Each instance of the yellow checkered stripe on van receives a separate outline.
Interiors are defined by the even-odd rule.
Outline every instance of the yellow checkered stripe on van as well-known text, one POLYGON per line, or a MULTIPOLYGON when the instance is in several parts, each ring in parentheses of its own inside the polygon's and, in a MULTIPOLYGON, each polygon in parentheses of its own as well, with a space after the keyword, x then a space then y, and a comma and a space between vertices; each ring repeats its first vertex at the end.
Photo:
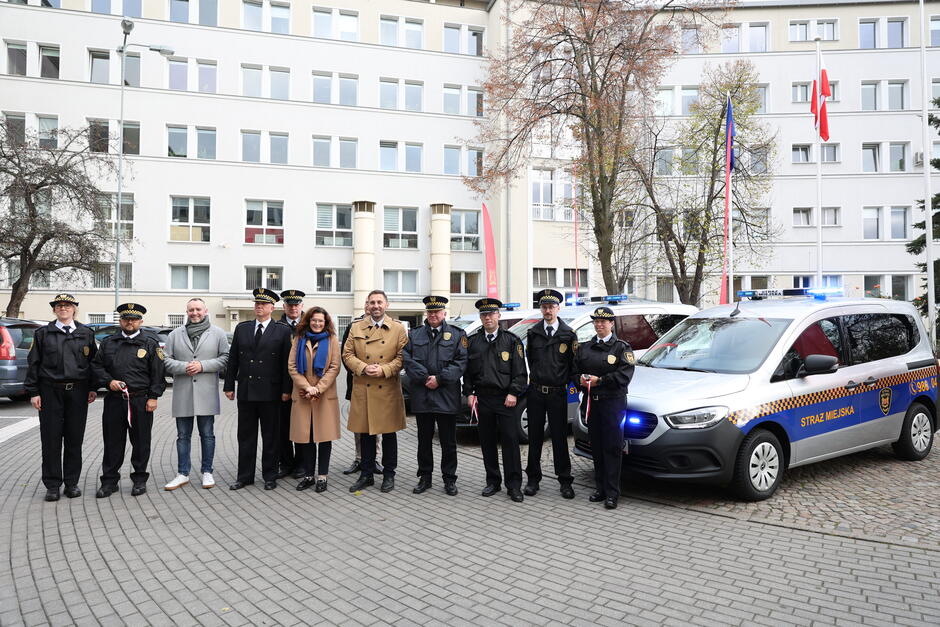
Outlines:
POLYGON ((865 392, 906 383, 927 377, 935 377, 938 373, 938 368, 929 367, 883 378, 869 386, 864 384, 852 390, 848 390, 844 386, 798 396, 775 400, 753 407, 734 411, 729 414, 728 419, 738 426, 742 426, 752 420, 769 415, 800 408, 824 402, 852 396, 865 392))

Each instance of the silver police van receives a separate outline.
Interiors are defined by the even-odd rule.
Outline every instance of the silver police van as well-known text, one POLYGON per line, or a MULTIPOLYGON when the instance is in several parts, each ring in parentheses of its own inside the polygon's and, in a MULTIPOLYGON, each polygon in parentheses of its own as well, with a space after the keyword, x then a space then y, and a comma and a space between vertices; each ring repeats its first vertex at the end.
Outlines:
MULTIPOLYGON (((741 302, 706 309, 680 322, 640 358, 630 388, 623 426, 626 437, 624 467, 655 478, 690 480, 729 485, 744 500, 763 500, 775 494, 784 470, 890 443, 901 459, 920 460, 929 454, 937 426, 938 364, 920 316, 910 303, 892 300, 847 298, 826 294, 827 290, 743 290, 741 302)), ((591 455, 584 417, 574 425, 576 454, 591 455)))

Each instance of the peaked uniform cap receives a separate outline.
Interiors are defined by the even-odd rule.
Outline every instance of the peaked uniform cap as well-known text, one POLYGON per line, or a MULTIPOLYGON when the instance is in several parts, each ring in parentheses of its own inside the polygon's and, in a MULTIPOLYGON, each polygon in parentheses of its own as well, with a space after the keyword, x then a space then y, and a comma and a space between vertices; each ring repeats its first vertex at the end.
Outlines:
POLYGON ((286 290, 280 293, 280 298, 287 304, 298 304, 302 303, 303 297, 306 296, 305 292, 298 290, 286 290))
POLYGON ((476 301, 475 306, 480 313, 485 313, 497 311, 503 306, 503 303, 497 299, 493 298, 483 298, 476 301))
POLYGON ((281 300, 277 293, 266 288, 257 288, 252 291, 254 301, 257 302, 274 304, 281 300))
POLYGON ((118 306, 116 310, 122 319, 123 318, 137 319, 142 318, 145 313, 146 315, 147 309, 143 305, 135 303, 126 303, 118 306))
POLYGON ((564 298, 562 294, 556 290, 550 289, 542 289, 539 294, 539 305, 546 304, 560 304, 563 302, 564 298))
POLYGON ((445 309, 447 304, 449 303, 449 299, 443 296, 430 295, 422 299, 425 306, 426 311, 439 311, 445 309))
POLYGON ((64 303, 73 305, 77 307, 79 304, 79 302, 73 295, 65 293, 61 293, 56 295, 52 301, 48 304, 53 307, 57 304, 64 303))
POLYGON ((590 317, 593 320, 602 319, 609 320, 613 320, 615 317, 615 315, 611 308, 604 306, 596 308, 590 317))

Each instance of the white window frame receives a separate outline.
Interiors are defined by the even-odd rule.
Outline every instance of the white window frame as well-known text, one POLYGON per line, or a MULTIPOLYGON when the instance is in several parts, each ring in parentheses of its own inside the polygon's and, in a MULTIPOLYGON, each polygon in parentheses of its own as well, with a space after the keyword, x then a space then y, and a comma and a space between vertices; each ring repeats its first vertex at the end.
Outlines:
POLYGON ((476 296, 482 294, 482 272, 476 271, 452 270, 450 274, 451 288, 452 294, 455 294, 463 296, 476 296), (468 276, 476 276, 477 287, 476 291, 467 291, 466 285, 468 276), (453 288, 455 275, 459 276, 459 281, 460 289, 454 293, 453 288))
POLYGON ((286 231, 284 223, 286 214, 284 200, 276 200, 248 198, 245 203, 242 243, 249 246, 283 247, 284 242, 277 242, 277 235, 276 231, 280 231, 281 239, 285 239, 286 231), (281 222, 280 226, 268 224, 269 216, 269 205, 272 203, 277 203, 281 205, 281 222), (249 209, 257 210, 257 207, 249 207, 249 203, 260 203, 261 219, 262 223, 259 225, 254 225, 248 224, 248 213, 249 209), (268 231, 271 230, 272 241, 257 241, 249 242, 245 240, 248 229, 260 229, 263 240, 267 240, 269 236, 268 231))
POLYGON ((814 226, 815 210, 811 207, 794 207, 792 210, 793 219, 792 220, 792 226, 795 228, 805 228, 814 226), (797 215, 806 217, 806 222, 804 223, 803 219, 798 220, 797 215))
POLYGON ((207 196, 194 196, 170 195, 169 211, 170 213, 169 227, 167 241, 173 243, 194 244, 207 245, 211 243, 212 233, 212 205, 211 198, 207 196), (188 220, 185 222, 173 220, 173 199, 186 199, 188 202, 188 220), (209 200, 209 222, 195 222, 195 200, 209 200), (208 229, 209 235, 208 241, 196 240, 192 239, 193 227, 208 229), (189 239, 173 239, 172 232, 174 226, 179 227, 186 227, 189 231, 189 239))
POLYGON ((196 290, 207 291, 211 286, 211 266, 208 264, 174 264, 167 264, 167 285, 170 290, 177 291, 191 292, 196 290), (172 287, 172 270, 174 267, 187 268, 187 287, 184 288, 172 287), (194 269, 197 267, 207 269, 208 277, 208 287, 194 287, 194 269))
POLYGON ((248 286, 248 278, 247 274, 250 269, 262 269, 262 276, 261 287, 275 291, 279 291, 283 289, 284 279, 284 266, 267 266, 245 265, 243 275, 244 283, 246 286, 246 290, 255 289, 248 286), (270 276, 272 270, 280 270, 280 275, 276 286, 268 282, 272 280, 270 276))
POLYGON ((482 223, 482 216, 480 210, 462 209, 451 209, 451 241, 450 250, 453 252, 468 252, 477 253, 482 252, 481 241, 480 227, 482 223), (477 215, 477 233, 467 233, 465 216, 472 213, 477 215), (459 218, 460 228, 458 231, 454 231, 454 218, 459 218), (461 242, 461 247, 454 248, 455 238, 461 242), (471 248, 467 248, 468 242, 476 242, 471 248))
POLYGON ((397 284, 396 289, 385 289, 389 294, 402 295, 412 295, 420 293, 420 276, 418 270, 405 268, 388 268, 383 270, 383 287, 387 288, 386 283, 387 273, 397 273, 397 284), (415 277, 415 292, 406 292, 402 291, 404 273, 414 273, 415 277))
POLYGON ((382 246, 384 250, 419 250, 421 242, 419 232, 419 221, 421 216, 421 212, 417 207, 401 206, 386 206, 383 208, 382 237, 383 241, 382 246), (404 230, 404 216, 406 212, 414 212, 415 218, 415 230, 404 230), (389 219, 392 214, 397 214, 396 220, 397 228, 393 229, 389 227, 389 219), (415 246, 410 246, 402 245, 402 243, 407 241, 406 236, 414 236, 415 246), (398 241, 400 245, 388 245, 392 242, 385 242, 387 236, 392 236, 392 241, 398 241))
POLYGON ((353 210, 351 205, 342 203, 332 203, 318 202, 315 206, 315 246, 329 248, 352 248, 353 244, 353 210), (319 243, 316 238, 319 238, 321 233, 325 234, 329 233, 334 242, 337 238, 338 234, 348 234, 349 245, 344 245, 319 243), (349 210, 350 224, 348 229, 340 229, 336 228, 337 222, 337 213, 340 208, 349 210), (321 216, 321 209, 330 211, 330 226, 321 226, 320 218, 321 216))
POLYGON ((317 267, 315 270, 316 292, 322 294, 350 294, 353 292, 352 287, 352 268, 341 268, 317 267), (338 290, 338 277, 340 272, 344 272, 349 273, 349 279, 350 289, 342 291, 338 290), (329 273, 330 279, 331 290, 320 290, 320 272, 325 273, 329 273))

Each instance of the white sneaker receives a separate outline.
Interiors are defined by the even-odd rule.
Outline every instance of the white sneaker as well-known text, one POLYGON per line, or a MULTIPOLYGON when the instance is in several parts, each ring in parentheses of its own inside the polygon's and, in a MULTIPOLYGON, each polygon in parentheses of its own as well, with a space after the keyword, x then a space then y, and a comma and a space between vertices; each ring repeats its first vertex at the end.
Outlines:
POLYGON ((202 487, 205 489, 209 489, 215 487, 215 482, 212 473, 206 472, 202 476, 202 487))
POLYGON ((189 479, 188 476, 179 474, 171 481, 165 485, 164 490, 169 491, 175 490, 189 483, 189 479))

